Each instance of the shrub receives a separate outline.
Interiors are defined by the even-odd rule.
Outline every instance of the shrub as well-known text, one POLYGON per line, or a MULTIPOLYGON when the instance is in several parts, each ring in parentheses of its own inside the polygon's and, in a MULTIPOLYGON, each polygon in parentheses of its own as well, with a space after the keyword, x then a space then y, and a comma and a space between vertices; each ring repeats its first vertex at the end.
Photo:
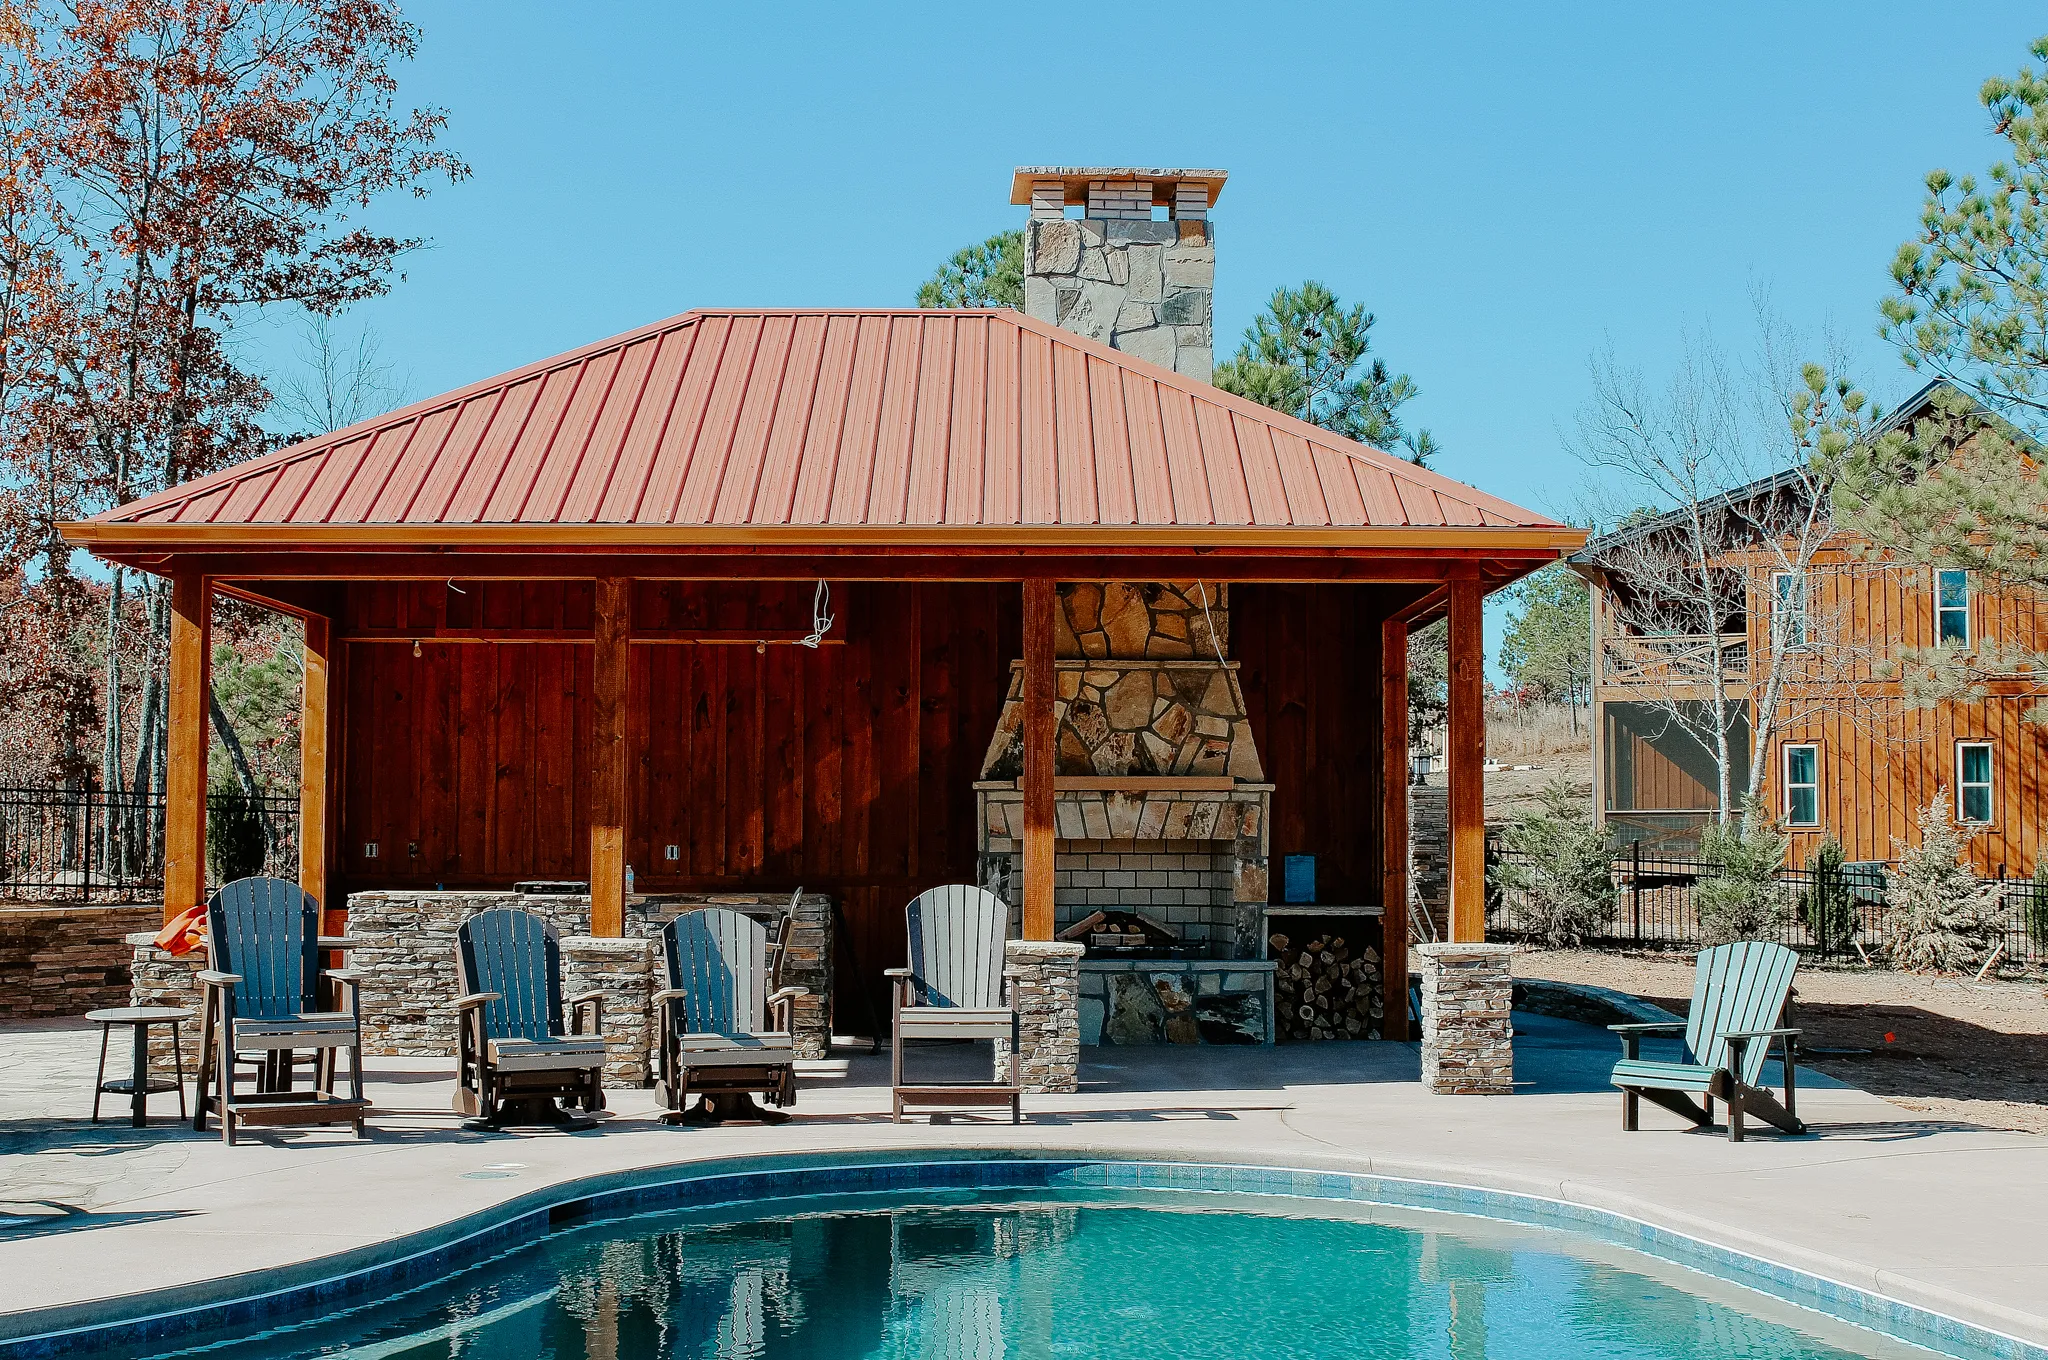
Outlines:
POLYGON ((1534 939, 1548 947, 1575 947, 1606 932, 1612 924, 1616 896, 1611 871, 1611 855, 1605 833, 1596 825, 1583 797, 1576 797, 1562 777, 1541 791, 1539 809, 1511 820, 1501 833, 1501 846, 1510 853, 1493 865, 1496 888, 1519 895, 1519 922, 1534 939))
POLYGON ((216 880, 222 884, 263 873, 268 847, 268 837, 259 805, 254 799, 238 794, 221 794, 209 797, 207 823, 209 861, 216 880))
POLYGON ((1963 855, 1975 831, 1959 828, 1946 811, 1947 793, 1944 788, 1918 816, 1919 845, 1895 842, 1900 861, 1890 880, 1885 921, 1887 948, 1896 966, 1915 971, 1958 971, 1981 963, 1997 945, 2003 935, 2002 884, 1982 882, 1963 862, 1963 855))
POLYGON ((1698 885, 1695 896, 1702 945, 1711 946, 1742 940, 1771 938, 1782 929, 1788 911, 1778 879, 1790 842, 1772 822, 1758 800, 1751 800, 1739 822, 1709 824, 1702 836, 1702 858, 1709 867, 1708 877, 1698 885))
POLYGON ((2025 915, 2026 930, 2037 951, 2048 952, 2048 856, 2044 856, 2037 865, 2031 884, 2031 894, 2025 915))
POLYGON ((1848 946, 1858 924, 1858 906, 1844 869, 1844 849, 1833 836, 1828 836, 1808 857, 1805 867, 1809 877, 1798 903, 1799 916, 1823 951, 1848 946))

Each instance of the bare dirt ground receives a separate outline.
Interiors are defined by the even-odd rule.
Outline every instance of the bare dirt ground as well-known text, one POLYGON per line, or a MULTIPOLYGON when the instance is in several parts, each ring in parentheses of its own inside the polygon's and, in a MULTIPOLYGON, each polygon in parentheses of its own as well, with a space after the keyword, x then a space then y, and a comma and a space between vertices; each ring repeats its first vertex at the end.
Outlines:
MULTIPOLYGON (((1915 1111, 1986 1127, 2048 1134, 2048 988, 2044 982, 1934 977, 1860 968, 1808 966, 1798 971, 1795 1021, 1803 1030, 1804 1061, 1829 1075, 1915 1111)), ((1516 954, 1517 975, 1596 985, 1638 996, 1683 1016, 1692 989, 1693 961, 1685 955, 1532 950, 1516 954)))

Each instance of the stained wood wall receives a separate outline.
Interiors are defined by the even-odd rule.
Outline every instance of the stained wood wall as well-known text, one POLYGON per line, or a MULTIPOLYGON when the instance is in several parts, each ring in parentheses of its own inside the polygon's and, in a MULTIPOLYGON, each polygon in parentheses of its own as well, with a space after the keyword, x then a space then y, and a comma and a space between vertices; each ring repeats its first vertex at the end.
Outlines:
MULTIPOLYGON (((1015 584, 851 584, 833 587, 834 641, 816 649, 637 641, 631 651, 627 859, 643 892, 820 889, 840 898, 871 998, 886 1016, 881 970, 903 962, 902 904, 927 886, 976 878, 975 780, 1020 643, 1021 594, 1015 584)), ((336 869, 339 888, 505 886, 518 879, 587 877, 592 650, 588 642, 593 617, 589 582, 462 582, 351 587, 339 623, 347 697, 336 869)), ((1378 901, 1378 596, 1362 586, 1241 586, 1236 593, 1235 642, 1253 729, 1273 783, 1273 852, 1318 853, 1323 901, 1378 901)), ((792 637, 810 628, 813 584, 640 581, 634 588, 635 635, 695 632, 792 637)))

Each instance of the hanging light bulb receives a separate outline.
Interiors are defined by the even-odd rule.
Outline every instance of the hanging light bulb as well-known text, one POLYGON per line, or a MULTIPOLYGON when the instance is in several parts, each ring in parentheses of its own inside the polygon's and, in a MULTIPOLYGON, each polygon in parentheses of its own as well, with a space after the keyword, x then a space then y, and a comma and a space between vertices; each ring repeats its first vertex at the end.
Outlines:
POLYGON ((414 639, 412 647, 412 653, 413 657, 418 658, 423 655, 421 642, 417 639, 414 639))

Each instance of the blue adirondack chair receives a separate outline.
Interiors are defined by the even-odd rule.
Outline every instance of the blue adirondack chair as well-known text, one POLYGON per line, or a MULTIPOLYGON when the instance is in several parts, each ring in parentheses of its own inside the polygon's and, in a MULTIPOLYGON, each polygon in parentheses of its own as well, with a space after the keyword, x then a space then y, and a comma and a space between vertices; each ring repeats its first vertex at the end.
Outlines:
POLYGON ((552 1125, 573 1129, 594 1128, 595 1120, 571 1116, 556 1102, 570 1100, 590 1112, 603 1108, 602 1071, 605 1055, 602 994, 595 991, 569 999, 570 1024, 565 1032, 559 930, 540 916, 520 909, 502 908, 483 911, 463 922, 457 933, 457 967, 461 995, 451 1004, 458 1017, 458 1087, 453 1099, 454 1110, 469 1117, 466 1128, 492 1130, 515 1125, 552 1125), (589 1034, 582 1029, 586 1012, 590 1022, 589 1034))
POLYGON ((1633 1132, 1638 1126, 1639 1098, 1646 1098, 1704 1127, 1713 1123, 1713 1103, 1717 1098, 1728 1103, 1728 1140, 1742 1141, 1744 1115, 1754 1115, 1789 1134, 1804 1134, 1808 1129, 1796 1116, 1796 1060, 1799 1029, 1785 1026, 1798 953, 1776 943, 1744 941, 1703 950, 1698 956, 1694 989, 1687 1021, 1609 1026, 1622 1039, 1623 1057, 1613 1070, 1612 1083, 1623 1092, 1623 1129, 1633 1132), (1676 1061, 1640 1058, 1639 1041, 1649 1035, 1673 1035, 1684 1033, 1685 1057, 1676 1061), (1780 1045, 1784 1097, 1782 1103, 1759 1084, 1774 1039, 1780 1045))
POLYGON ((207 903, 207 940, 210 968, 198 975, 204 998, 199 1085, 194 1127, 203 1132, 208 1111, 220 1114, 224 1140, 232 1145, 241 1127, 349 1123, 360 1137, 367 1103, 362 1094, 359 975, 348 969, 319 969, 319 905, 293 882, 254 876, 224 885, 207 903), (314 1090, 294 1091, 294 1054, 310 1050, 316 1054, 314 1090), (236 1060, 255 1054, 262 1065, 253 1091, 236 1089, 236 1060), (350 1054, 350 1097, 335 1095, 336 1054, 345 1048, 350 1054), (323 1008, 318 989, 323 976, 344 989, 344 1009, 323 1008))
MULTIPOLYGON (((802 986, 775 987, 767 961, 767 930, 761 923, 740 912, 720 907, 687 912, 670 921, 661 932, 668 984, 652 998, 662 1013, 659 1096, 667 1110, 663 1122, 714 1122, 739 1118, 779 1124, 790 1118, 785 1112, 760 1108, 751 1097, 759 1092, 775 1107, 793 1106, 796 1094, 792 1030, 793 1000, 809 994, 802 986), (701 1099, 695 1108, 685 1108, 693 1094, 701 1099)), ((779 926, 778 958, 786 947, 791 917, 784 915, 779 926)))
POLYGON ((885 970, 893 981, 892 1114, 901 1123, 906 1106, 1010 1106, 1013 1124, 1021 1122, 1021 1066, 1019 1016, 1008 998, 1003 956, 1009 909, 998 897, 976 886, 953 884, 930 889, 906 905, 909 967, 885 970), (910 1084, 904 1078, 904 1044, 908 1039, 1009 1040, 1011 1055, 1008 1080, 910 1084))

